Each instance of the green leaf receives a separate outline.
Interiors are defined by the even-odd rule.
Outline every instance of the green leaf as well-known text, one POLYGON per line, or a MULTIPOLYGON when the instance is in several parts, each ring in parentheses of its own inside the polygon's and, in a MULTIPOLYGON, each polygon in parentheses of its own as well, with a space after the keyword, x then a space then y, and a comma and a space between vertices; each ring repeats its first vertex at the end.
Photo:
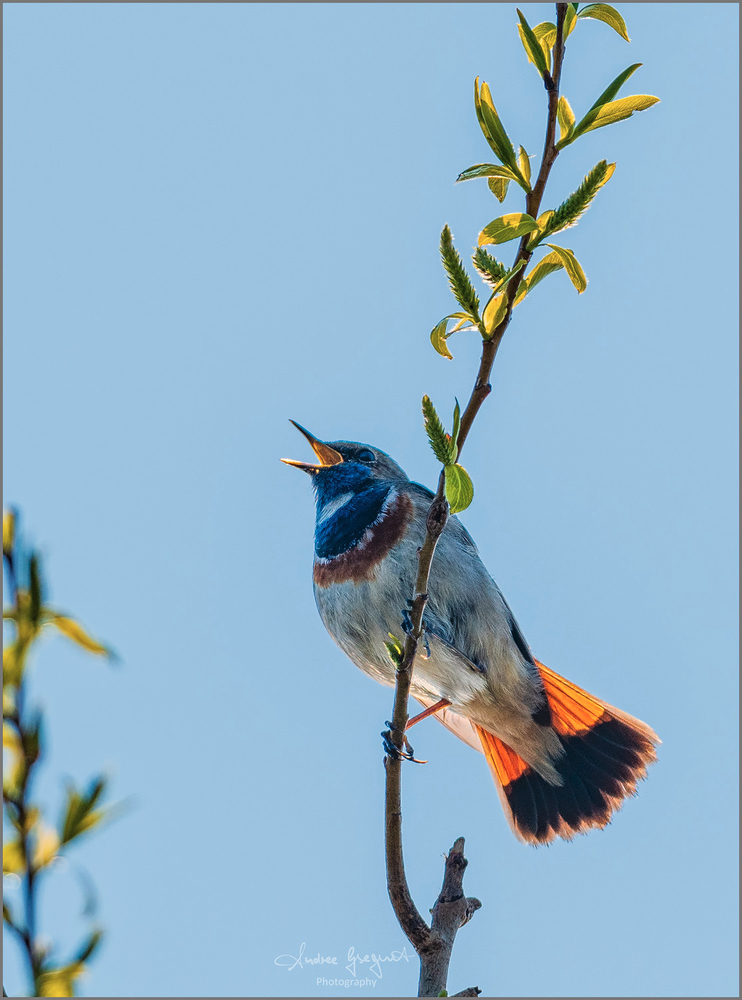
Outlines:
POLYGON ((544 52, 537 38, 520 9, 516 9, 520 23, 518 27, 520 37, 528 58, 536 67, 542 77, 546 76, 549 71, 544 52))
POLYGON ((68 788, 66 805, 62 815, 60 841, 61 845, 65 845, 77 837, 89 831, 101 821, 105 814, 104 810, 95 810, 95 806, 105 789, 106 781, 100 777, 92 780, 87 792, 79 792, 72 785, 68 788))
POLYGON ((446 332, 449 318, 448 316, 434 327, 431 333, 430 338, 433 347, 440 355, 448 359, 454 359, 448 348, 446 341, 446 332))
POLYGON ((482 278, 491 288, 498 286, 508 273, 506 267, 493 256, 488 253, 484 248, 479 247, 475 252, 472 258, 475 267, 482 278))
POLYGON ((577 260, 572 250, 551 244, 546 244, 558 255, 574 286, 580 294, 584 292, 587 286, 587 280, 581 266, 577 260))
POLYGON ((16 529, 16 516, 14 511, 10 510, 4 510, 3 515, 3 554, 7 557, 12 554, 15 539, 16 529))
POLYGON ((488 337, 491 337, 497 327, 505 316, 507 309, 507 296, 504 294, 493 294, 485 307, 483 314, 483 323, 488 337))
POLYGON ((519 146, 518 161, 521 172, 523 176, 530 185, 531 178, 531 166, 529 157, 523 145, 519 146))
POLYGON ((456 183, 472 179, 487 177, 493 177, 504 178, 510 180, 517 180, 516 175, 509 168, 493 164, 485 163, 481 164, 477 164, 460 173, 456 180, 456 183))
POLYGON ((459 463, 445 465, 445 493, 452 515, 464 510, 471 504, 473 497, 473 484, 466 470, 459 463))
POLYGON ((573 131, 575 123, 575 116, 568 101, 565 96, 560 96, 557 108, 557 116, 560 127, 560 142, 570 137, 573 131))
POLYGON ((3 844, 3 874, 13 874, 22 875, 26 869, 26 863, 25 858, 20 840, 14 840, 3 844))
POLYGON ((453 419, 451 439, 453 449, 458 449, 458 438, 460 430, 460 408, 458 399, 455 399, 455 406, 453 415, 453 419))
POLYGON ((533 28, 533 32, 539 43, 549 51, 554 46, 556 39, 556 25, 549 21, 540 23, 533 28))
POLYGON ((453 237, 447 224, 443 229, 440 240, 440 253, 442 262, 448 276, 451 290, 459 304, 475 323, 479 322, 479 299, 458 253, 453 244, 453 237))
POLYGON ((55 614, 50 618, 49 623, 53 625, 64 635, 83 648, 90 652, 111 657, 112 653, 110 649, 91 637, 78 622, 67 616, 55 614))
POLYGON ((539 227, 536 222, 529 214, 513 213, 494 220, 480 232, 477 245, 498 244, 515 239, 534 231, 539 227))
POLYGON ((38 976, 39 997, 71 997, 75 996, 76 981, 84 971, 85 967, 82 963, 72 963, 63 967, 46 970, 38 976))
POLYGON ((558 254, 552 252, 544 257, 536 264, 532 270, 522 281, 515 299, 514 305, 518 305, 535 286, 547 276, 551 273, 564 267, 561 259, 558 254))
POLYGON ((500 203, 504 202, 508 190, 509 180, 497 177, 492 177, 488 179, 488 186, 491 192, 493 193, 500 203))
POLYGON ((485 81, 479 88, 478 77, 475 83, 475 104, 481 128, 491 147, 503 164, 511 169, 518 183, 529 193, 530 187, 520 173, 512 144, 500 120, 494 105, 489 88, 485 81))
POLYGON ((577 15, 578 18, 590 18, 599 20, 607 24, 611 27, 623 38, 628 42, 630 42, 625 22, 617 10, 610 4, 596 3, 586 5, 577 15))
POLYGON ((447 434, 430 398, 426 395, 422 398, 422 407, 426 432, 432 449, 437 458, 444 466, 455 462, 456 456, 456 449, 452 442, 451 436, 447 434))
POLYGON ((98 947, 103 937, 103 931, 99 928, 91 933, 81 946, 74 961, 78 963, 83 963, 89 960, 98 947))
POLYGON ((466 313, 457 312, 447 316, 433 328, 430 337, 434 349, 442 356, 452 360, 452 356, 448 348, 446 341, 452 334, 461 330, 469 324, 472 329, 478 329, 478 326, 473 324, 472 318, 466 313), (447 332, 448 323, 452 319, 458 319, 459 321, 451 331, 447 332))
POLYGON ((588 113, 613 100, 625 82, 632 76, 635 71, 643 65, 641 62, 630 66, 616 77, 611 83, 597 99, 588 111, 588 113))
POLYGON ((571 141, 592 130, 609 125, 628 118, 632 116, 634 112, 645 110, 659 102, 659 98, 649 95, 634 95, 601 105, 588 113, 575 128, 571 141))
POLYGON ((563 36, 566 41, 576 25, 576 19, 575 12, 571 5, 568 6, 565 16, 563 31, 563 36))

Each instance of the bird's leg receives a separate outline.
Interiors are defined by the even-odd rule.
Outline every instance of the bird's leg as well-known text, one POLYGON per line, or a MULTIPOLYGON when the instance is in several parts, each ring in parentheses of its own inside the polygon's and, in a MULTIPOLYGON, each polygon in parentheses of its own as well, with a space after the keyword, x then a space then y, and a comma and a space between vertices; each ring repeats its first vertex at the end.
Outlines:
POLYGON ((407 730, 420 721, 430 716, 451 705, 451 703, 448 699, 442 698, 436 703, 415 716, 409 719, 406 726, 406 730, 407 730))

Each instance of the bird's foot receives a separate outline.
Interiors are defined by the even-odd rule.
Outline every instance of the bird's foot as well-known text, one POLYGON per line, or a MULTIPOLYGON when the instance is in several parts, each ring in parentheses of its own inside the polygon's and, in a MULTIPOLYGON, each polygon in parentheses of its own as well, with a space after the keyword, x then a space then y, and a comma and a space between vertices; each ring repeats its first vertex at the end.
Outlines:
POLYGON ((414 757, 414 750, 406 736, 402 732, 402 746, 401 748, 396 745, 392 738, 393 732, 398 734, 401 732, 394 728, 388 720, 384 723, 389 728, 381 733, 385 754, 393 760, 407 760, 419 764, 426 764, 427 760, 419 760, 414 757))

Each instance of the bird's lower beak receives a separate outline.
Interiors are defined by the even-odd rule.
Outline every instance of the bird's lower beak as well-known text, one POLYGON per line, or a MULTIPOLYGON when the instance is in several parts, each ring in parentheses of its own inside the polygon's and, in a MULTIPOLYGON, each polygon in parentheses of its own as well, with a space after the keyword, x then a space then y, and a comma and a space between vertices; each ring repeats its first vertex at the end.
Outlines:
POLYGON ((317 438, 295 421, 289 421, 306 437, 319 461, 319 465, 287 459, 280 459, 286 464, 299 468, 308 473, 312 474, 323 468, 344 462, 343 456, 337 451, 317 438))

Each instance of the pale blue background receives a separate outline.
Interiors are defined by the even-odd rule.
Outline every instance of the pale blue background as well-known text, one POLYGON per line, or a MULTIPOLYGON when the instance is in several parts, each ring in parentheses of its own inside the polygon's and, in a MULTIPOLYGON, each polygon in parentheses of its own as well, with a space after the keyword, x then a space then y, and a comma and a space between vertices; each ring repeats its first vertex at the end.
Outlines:
MULTIPOLYGON (((48 713, 50 754, 40 788, 56 814, 63 777, 111 768, 114 799, 134 798, 131 812, 71 854, 95 880, 109 936, 83 987, 92 996, 412 995, 417 963, 388 964, 375 988, 316 987, 316 969, 279 969, 273 959, 300 947, 344 960, 349 947, 386 956, 405 943, 388 904, 383 873, 381 740, 392 694, 357 673, 327 636, 315 612, 311 589, 313 507, 308 480, 277 459, 310 457, 289 416, 326 438, 349 437, 382 446, 421 482, 434 483, 437 467, 423 435, 418 401, 428 391, 444 413, 468 394, 479 350, 471 335, 453 339, 453 364, 430 349, 428 331, 453 306, 437 256, 438 233, 447 220, 464 251, 500 209, 481 181, 453 187, 458 171, 490 157, 472 111, 472 78, 487 78, 510 135, 535 155, 541 149, 545 93, 520 48, 511 4, 5 4, 5 222, 6 492, 45 554, 55 599, 118 649, 124 663, 114 670, 54 638, 40 655, 33 685, 48 713)), ((464 518, 538 655, 550 666, 653 725, 665 742, 649 780, 606 831, 537 851, 514 841, 483 759, 430 721, 413 742, 429 765, 405 770, 405 834, 411 886, 423 911, 438 894, 443 850, 465 833, 470 864, 466 885, 485 905, 457 939, 450 991, 475 983, 489 996, 736 996, 736 902, 736 93, 737 4, 623 4, 632 46, 598 22, 583 22, 569 41, 563 89, 579 113, 629 62, 645 62, 624 92, 660 95, 656 108, 581 141, 558 159, 546 204, 557 204, 601 157, 619 163, 581 227, 565 235, 591 280, 582 297, 557 273, 518 311, 496 363, 494 390, 465 449, 477 496, 464 518)), ((82 932, 79 891, 71 869, 49 880, 43 901, 44 930, 70 948, 82 932)), ((24 988, 10 948, 5 983, 11 995, 24 988)), ((523 5, 532 25, 554 13, 548 4, 523 5)), ((523 210, 516 190, 505 210, 523 210)))

